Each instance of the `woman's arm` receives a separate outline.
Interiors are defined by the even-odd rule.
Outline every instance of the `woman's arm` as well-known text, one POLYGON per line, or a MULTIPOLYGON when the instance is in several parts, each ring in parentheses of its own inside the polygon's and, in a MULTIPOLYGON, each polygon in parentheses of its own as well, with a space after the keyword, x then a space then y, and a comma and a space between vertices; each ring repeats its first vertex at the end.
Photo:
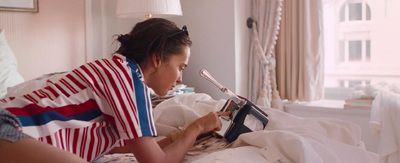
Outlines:
POLYGON ((11 163, 27 163, 25 162, 36 163, 52 162, 61 163, 88 163, 78 156, 45 143, 36 140, 31 138, 26 138, 13 142, 4 139, 0 139, 0 162, 11 163))
MULTIPOLYGON (((138 160, 140 162, 181 162, 189 149, 192 147, 196 139, 199 135, 207 133, 213 131, 217 131, 221 129, 222 124, 218 117, 217 113, 210 113, 198 119, 189 125, 180 137, 175 141, 166 147, 162 149, 157 143, 153 137, 147 136, 141 137, 126 141, 127 145, 138 160)), ((230 113, 221 113, 221 115, 227 115, 230 113)))
MULTIPOLYGON (((120 147, 116 147, 112 149, 109 153, 109 154, 120 153, 132 153, 129 146, 125 145, 127 146, 120 147)), ((173 141, 171 137, 167 137, 163 139, 158 141, 157 142, 160 147, 161 148, 163 149, 164 148, 173 142, 173 141)))

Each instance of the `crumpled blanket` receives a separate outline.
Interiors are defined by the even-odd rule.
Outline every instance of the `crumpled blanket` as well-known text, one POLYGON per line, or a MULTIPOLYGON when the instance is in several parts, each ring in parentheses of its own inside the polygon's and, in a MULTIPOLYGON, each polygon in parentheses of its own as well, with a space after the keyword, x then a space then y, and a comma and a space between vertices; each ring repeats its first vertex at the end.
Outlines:
POLYGON ((358 85, 353 88, 349 96, 350 99, 371 99, 375 98, 375 97, 379 91, 389 91, 400 94, 400 84, 396 83, 391 83, 391 84, 384 82, 380 82, 375 84, 363 86, 364 85, 358 85))
MULTIPOLYGON (((206 142, 195 145, 184 159, 183 162, 193 162, 197 163, 208 162, 255 162, 278 163, 353 163, 359 162, 368 163, 377 163, 380 157, 376 153, 370 152, 365 149, 364 144, 361 140, 361 131, 360 127, 353 123, 336 119, 322 118, 306 118, 298 117, 276 109, 262 108, 269 116, 269 122, 264 130, 243 134, 234 142, 230 145, 223 144, 220 140, 210 139, 206 142), (194 148, 205 150, 193 150, 194 148)), ((196 93, 178 95, 161 103, 155 108, 154 113, 157 131, 160 136, 167 136, 172 133, 185 128, 189 123, 211 111, 218 111, 224 104, 226 100, 214 100, 209 96, 205 94, 196 93)), ((110 159, 110 155, 105 157, 110 159)))
POLYGON ((350 98, 370 98, 374 99, 371 106, 370 122, 369 123, 371 130, 378 135, 378 140, 379 144, 378 149, 378 153, 381 158, 379 162, 382 163, 400 163, 400 127, 398 127, 400 122, 400 83, 392 83, 380 82, 372 85, 362 86, 361 85, 354 87, 351 93, 350 98))
POLYGON ((380 163, 399 163, 400 161, 400 107, 400 92, 398 93, 386 90, 380 90, 382 91, 377 91, 377 95, 374 100, 371 107, 370 126, 375 133, 379 135, 379 143, 378 152, 381 157, 380 163))
MULTIPOLYGON (((366 150, 364 144, 361 140, 361 130, 359 126, 353 123, 337 119, 323 118, 306 118, 298 117, 276 109, 270 109, 261 107, 269 116, 269 122, 265 130, 243 134, 233 143, 231 148, 206 154, 193 162, 240 162, 244 157, 250 162, 260 160, 264 162, 275 162, 320 163, 325 163, 329 162, 336 163, 352 163, 356 162, 371 163, 377 163, 380 157, 375 153, 366 150), (237 155, 232 155, 232 153, 242 153, 237 155)), ((217 101, 205 94, 196 93, 179 95, 160 104, 155 109, 154 114, 157 130, 160 135, 166 135, 179 129, 184 129, 187 124, 193 121, 200 116, 204 115, 211 111, 218 111, 226 101, 224 100, 217 101)))

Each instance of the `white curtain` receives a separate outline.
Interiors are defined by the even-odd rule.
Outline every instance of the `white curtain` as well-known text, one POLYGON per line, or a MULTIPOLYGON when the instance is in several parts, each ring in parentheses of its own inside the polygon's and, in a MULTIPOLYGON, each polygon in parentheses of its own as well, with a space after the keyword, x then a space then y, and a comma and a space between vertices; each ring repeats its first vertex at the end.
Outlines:
POLYGON ((322 1, 318 0, 288 0, 283 1, 282 10, 282 19, 280 23, 281 30, 280 28, 276 49, 277 69, 277 78, 279 94, 283 99, 287 99, 293 101, 312 101, 322 99, 324 98, 324 85, 323 81, 324 73, 323 57, 322 18, 322 1))
POLYGON ((269 108, 272 107, 283 110, 282 105, 279 105, 280 100, 279 95, 276 89, 275 68, 276 63, 275 60, 274 49, 276 42, 279 29, 279 24, 281 17, 281 10, 282 0, 252 0, 252 17, 253 21, 252 30, 252 38, 249 61, 249 99, 256 102, 257 105, 265 106, 269 108), (275 106, 271 106, 271 104, 274 99, 278 100, 278 104, 275 106))

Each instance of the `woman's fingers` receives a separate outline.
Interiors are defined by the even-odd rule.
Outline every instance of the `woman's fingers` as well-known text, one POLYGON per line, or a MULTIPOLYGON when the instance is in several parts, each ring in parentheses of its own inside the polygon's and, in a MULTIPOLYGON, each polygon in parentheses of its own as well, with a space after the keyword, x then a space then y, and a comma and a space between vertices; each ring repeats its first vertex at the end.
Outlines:
POLYGON ((216 112, 219 117, 222 116, 227 116, 232 112, 216 112))
POLYGON ((227 116, 231 113, 229 112, 210 112, 210 113, 204 116, 197 120, 197 124, 198 123, 202 126, 203 130, 202 133, 206 133, 212 131, 218 131, 222 129, 222 123, 219 117, 220 116, 227 116))
MULTIPOLYGON (((220 119, 218 118, 217 117, 216 122, 217 124, 213 131, 220 131, 222 128, 222 123, 220 119)), ((214 113, 218 116, 216 117, 225 116, 230 116, 228 115, 232 112, 216 112, 214 113)))

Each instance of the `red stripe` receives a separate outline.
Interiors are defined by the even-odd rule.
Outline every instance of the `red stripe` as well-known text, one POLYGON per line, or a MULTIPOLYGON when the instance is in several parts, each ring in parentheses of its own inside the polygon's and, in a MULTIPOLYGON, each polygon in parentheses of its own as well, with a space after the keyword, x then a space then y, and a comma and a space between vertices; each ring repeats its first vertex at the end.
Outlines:
POLYGON ((96 122, 93 126, 92 125, 89 134, 88 132, 89 137, 91 137, 90 141, 89 142, 89 147, 87 153, 87 159, 88 161, 92 160, 92 157, 93 147, 95 147, 94 142, 95 139, 94 134, 94 130, 96 126, 96 122))
POLYGON ((34 94, 41 99, 47 98, 46 97, 46 96, 40 93, 39 90, 37 91, 33 91, 33 95, 34 94))
POLYGON ((77 149, 79 134, 79 128, 75 129, 74 130, 74 134, 72 138, 72 148, 73 146, 72 152, 75 154, 77 154, 77 149))
MULTIPOLYGON (((109 71, 105 71, 107 70, 99 61, 95 61, 104 71, 103 70, 104 73, 110 81, 111 85, 111 89, 116 92, 116 97, 114 96, 112 96, 110 92, 110 88, 105 83, 105 79, 99 73, 99 76, 107 91, 109 97, 113 97, 107 100, 110 102, 112 101, 114 103, 115 101, 124 101, 121 95, 122 94, 117 91, 118 89, 116 82, 117 82, 115 78, 113 78, 113 77, 109 71)), ((133 123, 132 121, 128 121, 128 124, 126 124, 122 118, 122 114, 121 116, 118 111, 119 111, 122 109, 124 115, 129 115, 129 114, 126 108, 128 107, 122 102, 119 102, 120 106, 112 105, 113 109, 114 112, 118 119, 123 130, 126 131, 128 130, 128 125, 130 126, 129 128, 133 128, 133 123)), ((119 74, 114 74, 117 75, 119 74)))
POLYGON ((71 139, 70 135, 71 131, 70 133, 71 129, 69 128, 68 128, 64 131, 67 131, 65 133, 66 139, 65 137, 66 143, 66 147, 67 151, 71 152, 70 145, 70 137, 71 139))
MULTIPOLYGON (((134 108, 132 109, 136 123, 137 124, 139 124, 137 117, 137 111, 136 106, 134 103, 134 102, 131 97, 132 97, 131 92, 133 93, 133 83, 132 79, 119 62, 115 61, 114 62, 119 69, 117 70, 109 61, 105 62, 108 67, 113 70, 115 74, 116 74, 119 81, 119 83, 123 83, 121 85, 123 89, 124 94, 128 100, 129 105, 134 108), (130 87, 128 89, 126 85, 127 84, 129 84, 130 87), (120 72, 123 72, 123 76, 122 77, 120 72), (124 79, 121 78, 125 77, 124 78, 124 79), (130 92, 129 90, 130 88, 130 92)), ((132 126, 131 128, 135 126, 130 125, 132 126)))
POLYGON ((54 84, 55 83, 50 80, 47 80, 46 83, 54 84))
POLYGON ((110 133, 111 142, 110 146, 114 145, 115 144, 117 139, 115 137, 114 132, 110 129, 112 128, 107 128, 109 133, 110 133))
POLYGON ((65 150, 64 142, 65 142, 63 138, 64 138, 64 134, 62 133, 66 133, 61 131, 63 130, 60 130, 58 134, 59 136, 60 141, 59 139, 59 141, 61 146, 62 147, 60 148, 65 150))
MULTIPOLYGON (((132 92, 136 91, 134 89, 133 82, 131 77, 120 62, 117 61, 119 60, 113 60, 116 66, 118 66, 118 67, 121 71, 118 72, 123 72, 126 80, 130 82, 128 82, 129 84, 132 92)), ((134 111, 136 123, 139 124, 138 119, 136 117, 138 117, 137 114, 137 110, 136 106, 133 101, 129 101, 130 106, 134 107, 133 108, 133 112, 134 111)), ((132 132, 134 136, 134 137, 138 137, 138 134, 134 128, 134 126, 133 125, 131 129, 133 129, 132 132)), ((129 97, 129 94, 127 99, 131 99, 132 98, 128 98, 131 97, 131 94, 129 97)), ((114 55, 116 58, 120 58, 118 56, 114 55)), ((124 62, 126 62, 125 59, 124 62)), ((125 82, 124 84, 126 84, 125 82)))
MULTIPOLYGON (((108 102, 111 106, 112 107, 114 112, 121 108, 124 108, 124 106, 117 106, 115 103, 114 98, 111 94, 107 84, 106 85, 104 77, 101 72, 98 71, 100 70, 93 65, 90 65, 98 77, 99 77, 100 81, 97 82, 100 83, 103 85, 104 91, 108 92, 104 94, 103 94, 106 98, 108 102)), ((122 120, 122 116, 116 113, 115 112, 116 118, 117 118, 119 122, 123 122, 122 120)), ((127 125, 126 127, 125 123, 120 123, 121 127, 126 131, 127 129, 127 125)), ((106 69, 102 68, 104 69, 102 69, 105 74, 107 74, 106 71, 107 73, 106 69)), ((98 61, 95 63, 100 64, 102 64, 98 61)), ((113 81, 110 82, 114 85, 115 85, 113 81)), ((118 89, 112 89, 115 91, 118 89)), ((119 97, 118 99, 121 101, 122 101, 119 97)), ((117 92, 117 96, 119 95, 117 92)), ((113 79, 112 77, 111 79, 113 79)))
POLYGON ((12 107, 6 109, 17 116, 29 116, 39 114, 44 112, 51 111, 57 112, 57 113, 67 117, 81 113, 91 110, 99 110, 99 108, 96 103, 97 102, 93 99, 89 99, 89 100, 80 104, 75 104, 57 107, 53 108, 49 106, 43 107, 35 104, 31 104, 27 105, 22 108, 18 108, 12 107))
MULTIPOLYGON (((102 92, 102 88, 101 90, 97 80, 93 75, 88 69, 87 67, 82 67, 82 69, 85 73, 84 78, 87 77, 89 77, 91 80, 91 82, 87 81, 89 82, 87 83, 93 87, 93 90, 98 91, 100 92, 97 92, 101 95, 104 95, 104 92, 102 92)), ((93 64, 88 64, 89 66, 93 64)))
POLYGON ((60 85, 56 83, 57 84, 53 84, 57 87, 57 89, 61 91, 61 93, 65 95, 67 97, 71 96, 60 86, 60 85))
MULTIPOLYGON (((82 74, 82 72, 79 71, 74 71, 76 75, 90 87, 97 96, 99 96, 99 94, 92 84, 91 83, 87 78, 88 75, 84 76, 86 75, 82 74)), ((84 67, 81 68, 81 69, 83 72, 84 73, 86 74, 85 70, 84 69, 84 67)))
POLYGON ((96 136, 96 138, 98 141, 98 146, 97 144, 96 149, 95 156, 99 155, 101 151, 101 146, 103 143, 103 141, 104 137, 101 137, 100 133, 103 129, 106 123, 107 122, 101 122, 100 121, 99 126, 95 131, 97 133, 93 136, 96 136))
POLYGON ((85 150, 87 138, 87 127, 83 128, 83 134, 81 135, 82 137, 81 141, 82 140, 80 149, 80 153, 79 156, 83 158, 85 158, 85 150))
POLYGON ((38 101, 33 98, 33 97, 28 94, 26 95, 23 96, 23 97, 30 101, 34 103, 38 103, 38 101))
POLYGON ((47 145, 48 144, 52 144, 53 143, 50 136, 46 136, 47 145))
POLYGON ((58 80, 63 84, 65 84, 63 85, 67 88, 74 94, 78 93, 78 91, 73 88, 65 79, 60 79, 62 80, 58 80))
POLYGON ((56 99, 59 95, 52 87, 48 86, 43 89, 45 89, 49 91, 53 94, 56 99))
POLYGON ((106 149, 110 148, 108 147, 110 142, 109 141, 106 130, 108 128, 104 128, 106 129, 104 130, 105 129, 101 130, 103 137, 102 137, 104 140, 104 146, 101 150, 101 152, 102 154, 105 150, 106 149))
POLYGON ((58 135, 59 132, 54 132, 56 133, 52 133, 54 134, 50 136, 53 137, 55 142, 54 141, 54 145, 52 145, 58 148, 60 148, 61 147, 60 142, 58 135))
POLYGON ((69 79, 77 86, 82 90, 86 88, 86 87, 75 78, 70 74, 69 73, 66 77, 69 79))
MULTIPOLYGON (((118 70, 116 71, 120 73, 122 72, 126 79, 128 79, 132 80, 132 79, 128 72, 125 70, 127 67, 124 67, 120 62, 113 60, 115 65, 118 66, 119 69, 123 71, 118 71, 118 70)), ((131 82, 129 82, 129 86, 132 87, 133 87, 133 81, 131 82)), ((113 66, 110 66, 111 65, 108 61, 110 68, 111 67, 113 66)), ((115 70, 115 67, 113 67, 114 68, 115 70)))
POLYGON ((100 137, 99 129, 100 130, 102 126, 102 123, 99 123, 99 127, 94 130, 95 134, 94 132, 93 137, 95 137, 97 141, 97 145, 95 146, 93 147, 95 147, 95 151, 94 152, 96 158, 98 154, 99 155, 101 144, 102 146, 102 139, 100 137))
POLYGON ((43 89, 39 89, 41 90, 38 90, 42 95, 52 100, 53 100, 48 93, 46 93, 43 89))
POLYGON ((115 121, 114 117, 106 114, 103 114, 104 116, 107 120, 109 122, 114 125, 115 125, 115 121))

